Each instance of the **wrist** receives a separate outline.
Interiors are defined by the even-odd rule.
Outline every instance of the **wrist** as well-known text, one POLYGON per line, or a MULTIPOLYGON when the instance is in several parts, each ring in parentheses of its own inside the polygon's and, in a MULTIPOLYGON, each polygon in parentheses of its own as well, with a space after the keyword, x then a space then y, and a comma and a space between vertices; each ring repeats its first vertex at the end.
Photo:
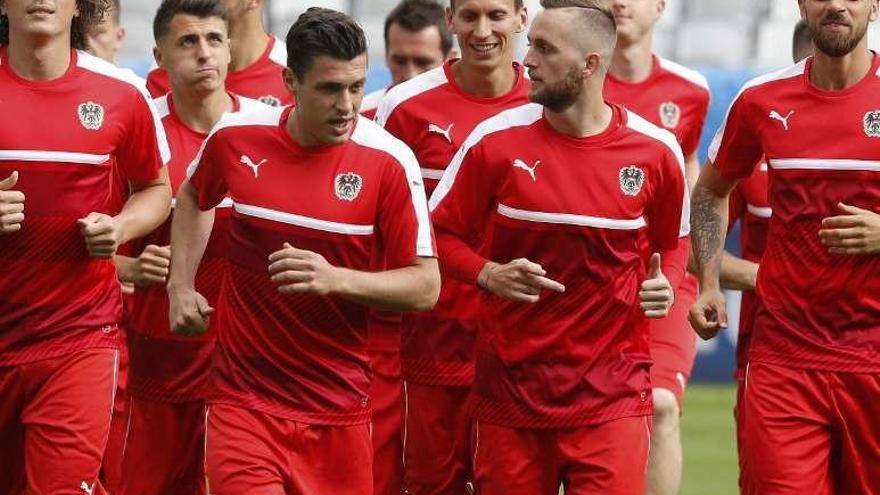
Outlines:
POLYGON ((498 264, 494 262, 489 261, 484 264, 477 277, 476 284, 479 287, 488 290, 489 286, 489 281, 491 273, 498 264))

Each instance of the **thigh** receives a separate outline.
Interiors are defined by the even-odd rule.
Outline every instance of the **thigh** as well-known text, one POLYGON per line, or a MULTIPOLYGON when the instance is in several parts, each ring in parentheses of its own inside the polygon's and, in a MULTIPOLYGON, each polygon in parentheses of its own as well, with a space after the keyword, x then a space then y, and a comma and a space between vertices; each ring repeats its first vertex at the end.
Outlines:
POLYGON ((162 494, 177 491, 191 495, 206 494, 204 460, 205 405, 203 401, 180 403, 163 403, 144 400, 132 397, 129 405, 128 430, 125 440, 120 494, 140 495, 146 493, 162 494))
POLYGON ((518 494, 541 495, 557 495, 559 491, 560 475, 556 456, 553 448, 556 430, 545 430, 509 428, 475 421, 474 426, 475 445, 474 450, 474 484, 478 495, 503 495, 518 494))
POLYGON ((44 361, 37 365, 46 376, 22 411, 22 421, 25 427, 25 461, 29 491, 43 495, 70 493, 72 489, 81 489, 89 493, 101 493, 94 491, 108 438, 116 383, 118 351, 109 349, 91 349, 77 352, 71 355, 44 361), (46 470, 46 466, 52 466, 52 470, 46 470))
POLYGON ((465 486, 471 479, 471 424, 467 409, 468 387, 434 386, 406 382, 404 389, 404 487, 411 495, 456 495, 465 493, 465 486))
POLYGON ((367 424, 351 426, 321 426, 296 423, 296 433, 292 444, 288 471, 294 495, 309 495, 323 493, 338 495, 373 495, 373 482, 372 449, 369 428, 367 424))
POLYGON ((840 443, 840 461, 832 468, 838 493, 858 495, 880 495, 880 400, 880 374, 829 373, 831 382, 835 384, 834 388, 835 406, 840 443))
POLYGON ((557 447, 565 463, 564 482, 566 495, 583 495, 600 493, 604 495, 643 495, 645 490, 645 480, 651 436, 651 417, 632 417, 614 420, 598 425, 565 430, 560 431, 557 447))
POLYGON ((660 388, 668 390, 674 394, 678 403, 679 411, 683 410, 684 393, 692 371, 696 355, 696 335, 688 321, 688 311, 694 300, 691 293, 683 291, 678 297, 666 318, 650 321, 650 349, 654 364, 651 368, 651 380, 653 388, 660 388))
POLYGON ((25 487, 24 454, 24 430, 21 420, 21 409, 24 395, 19 378, 19 372, 26 366, 16 366, 12 367, 0 367, 0 423, 0 468, 0 494, 16 494, 22 492, 25 487))
POLYGON ((816 372, 786 368, 762 363, 750 363, 746 369, 740 406, 741 440, 740 452, 745 483, 761 495, 799 495, 807 492, 813 495, 831 494, 830 462, 832 451, 832 432, 828 421, 829 407, 827 386, 817 378, 816 372))
MULTIPOLYGON (((287 475, 287 437, 294 432, 288 430, 285 421, 242 408, 220 404, 208 406, 206 438, 206 460, 207 474, 211 493, 215 495, 287 495, 287 475)), ((343 471, 346 466, 337 466, 343 471)))

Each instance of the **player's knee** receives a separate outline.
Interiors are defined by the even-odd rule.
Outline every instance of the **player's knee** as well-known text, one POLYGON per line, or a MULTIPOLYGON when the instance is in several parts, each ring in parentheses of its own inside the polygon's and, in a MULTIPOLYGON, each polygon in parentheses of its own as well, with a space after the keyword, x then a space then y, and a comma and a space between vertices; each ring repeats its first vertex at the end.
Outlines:
POLYGON ((677 432, 679 427, 680 410, 678 402, 674 393, 666 389, 656 388, 653 390, 654 412, 654 431, 661 434, 668 433, 677 432))

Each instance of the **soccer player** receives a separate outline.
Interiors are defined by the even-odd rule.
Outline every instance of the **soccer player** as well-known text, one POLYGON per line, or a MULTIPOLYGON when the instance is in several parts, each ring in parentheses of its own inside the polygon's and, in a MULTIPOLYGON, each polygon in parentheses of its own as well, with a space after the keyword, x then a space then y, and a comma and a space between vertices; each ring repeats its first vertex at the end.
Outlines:
MULTIPOLYGON (((130 398, 120 494, 171 493, 206 494, 204 461, 205 388, 216 331, 214 324, 200 337, 175 336, 169 328, 168 305, 165 283, 171 261, 169 248, 171 219, 134 245, 135 258, 116 257, 121 277, 137 286, 129 319, 131 369, 129 377, 130 398)), ((172 191, 177 191, 186 176, 186 169, 195 157, 208 133, 225 112, 247 111, 264 106, 258 102, 227 93, 224 84, 230 56, 226 9, 220 0, 163 0, 153 21, 156 61, 169 75, 172 91, 155 101, 169 141, 172 157, 168 165, 172 191)), ((208 245, 195 280, 197 290, 213 305, 217 300, 224 266, 222 257, 226 244, 230 208, 218 208, 208 245)))
MULTIPOLYGON (((394 87, 382 99, 376 117, 377 122, 412 148, 418 158, 428 194, 432 192, 452 157, 476 124, 503 110, 526 103, 529 85, 522 66, 513 61, 515 36, 525 28, 527 14, 521 0, 453 0, 447 10, 447 21, 461 48, 461 57, 394 87)), ((415 495, 463 493, 465 484, 471 480, 471 421, 465 404, 473 378, 478 293, 476 288, 453 279, 444 279, 439 303, 434 311, 405 316, 401 331, 401 370, 405 382, 404 453, 404 488, 415 495)))
MULTIPOLYGON (((699 174, 697 150, 710 99, 708 83, 700 73, 653 54, 652 47, 654 26, 661 17, 665 8, 666 0, 614 0, 611 4, 617 25, 618 40, 605 88, 605 95, 608 100, 623 105, 659 127, 665 128, 674 134, 685 156, 688 184, 692 186, 699 174)), ((696 278, 686 274, 681 286, 676 288, 676 302, 668 317, 651 322, 651 352, 654 362, 651 371, 654 405, 654 420, 647 482, 649 495, 678 494, 682 467, 682 450, 679 430, 685 387, 691 374, 696 354, 696 336, 687 321, 687 314, 697 295, 696 278)), ((689 238, 683 238, 679 249, 689 250, 689 238)))
MULTIPOLYGON (((768 200, 769 179, 767 161, 762 157, 759 165, 749 177, 739 182, 731 192, 728 207, 729 211, 728 232, 732 229, 736 222, 740 222, 740 258, 725 251, 721 262, 720 281, 722 288, 743 291, 740 309, 736 360, 737 404, 735 408, 735 415, 738 419, 739 406, 744 388, 744 378, 748 358, 747 354, 757 305, 756 282, 759 263, 765 250, 772 209, 768 200)), ((812 54, 813 48, 809 30, 805 22, 801 20, 796 25, 793 32, 792 53, 795 64, 812 54)), ((742 444, 741 421, 737 420, 737 430, 738 446, 742 444)), ((741 486, 742 493, 754 493, 749 488, 741 486)), ((742 486, 745 480, 741 477, 740 482, 742 486)))
POLYGON ((476 492, 484 495, 509 494, 557 495, 561 483, 567 494, 643 494, 650 439, 652 405, 647 318, 665 317, 673 301, 673 286, 684 273, 688 253, 678 249, 680 238, 687 235, 687 195, 682 154, 674 136, 622 107, 603 100, 603 85, 615 44, 615 22, 611 12, 590 1, 544 0, 529 32, 530 49, 524 61, 532 81, 531 103, 501 113, 478 125, 455 156, 430 201, 443 271, 484 290, 479 308, 480 336, 471 402, 476 422, 474 464, 476 492), (474 239, 489 239, 483 255, 474 249, 474 239))
MULTIPOLYGON (((399 84, 427 71, 442 65, 444 61, 454 56, 452 36, 446 23, 444 8, 434 0, 402 0, 386 17, 384 27, 385 53, 385 61, 392 78, 392 86, 399 84)), ((361 106, 361 113, 369 118, 374 118, 378 105, 388 88, 382 88, 366 95, 361 106)))
POLYGON ((758 293, 739 409, 743 486, 763 495, 805 493, 828 494, 874 493, 880 490, 880 404, 875 400, 880 392, 880 280, 874 275, 880 264, 880 218, 875 210, 880 199, 879 150, 875 143, 880 135, 880 57, 867 49, 866 30, 877 15, 876 0, 839 1, 801 0, 799 6, 814 43, 814 56, 786 69, 757 78, 746 84, 733 103, 710 148, 709 160, 693 193, 693 240, 700 278, 700 295, 689 317, 702 338, 711 338, 728 323, 719 279, 729 194, 739 180, 750 176, 763 155, 769 168, 769 233, 756 284, 758 293))
POLYGON ((0 255, 4 268, 0 283, 0 430, 0 493, 102 493, 97 478, 109 430, 118 361, 118 325, 121 314, 121 293, 111 259, 118 246, 151 231, 166 218, 171 197, 164 163, 169 155, 161 125, 147 95, 111 64, 83 52, 88 30, 104 13, 106 2, 89 0, 60 0, 50 3, 21 0, 4 0, 0 5, 0 107, 0 237, 0 255), (117 171, 129 184, 132 193, 119 213, 110 211, 111 178, 117 171))
MULTIPOLYGON (((226 88, 235 94, 253 99, 272 106, 288 105, 294 103, 294 98, 286 89, 282 75, 287 57, 284 41, 266 32, 263 23, 263 12, 264 0, 223 0, 228 10, 229 22, 229 36, 231 40, 231 60, 226 82, 226 88)), ((147 83, 150 92, 155 98, 167 94, 170 89, 167 73, 158 66, 148 73, 147 83)))
POLYGON ((415 157, 409 149, 371 121, 358 115, 365 81, 367 59, 365 34, 348 16, 328 9, 310 8, 294 23, 287 37, 289 59, 284 78, 298 106, 227 115, 209 137, 178 194, 172 229, 172 263, 168 288, 173 329, 183 333, 201 332, 214 309, 193 287, 194 274, 209 234, 213 209, 228 195, 234 201, 226 257, 228 265, 216 313, 219 336, 212 363, 207 424, 207 470, 212 492, 219 495, 249 493, 324 493, 360 495, 373 493, 367 329, 367 306, 398 311, 429 309, 439 295, 439 276, 423 187, 415 157), (375 249, 384 251, 387 270, 372 271, 375 249))
POLYGON ((125 28, 121 26, 120 19, 120 0, 109 0, 109 7, 100 21, 91 26, 87 36, 88 40, 88 46, 90 53, 111 63, 116 63, 116 57, 121 47, 126 34, 125 28))

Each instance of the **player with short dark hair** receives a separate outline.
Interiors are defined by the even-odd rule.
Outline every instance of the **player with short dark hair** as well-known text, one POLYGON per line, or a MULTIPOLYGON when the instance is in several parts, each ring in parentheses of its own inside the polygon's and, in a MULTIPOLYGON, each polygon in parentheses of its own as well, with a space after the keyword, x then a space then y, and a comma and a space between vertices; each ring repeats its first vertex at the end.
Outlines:
MULTIPOLYGON (((229 37, 231 41, 231 60, 226 82, 226 89, 238 95, 253 99, 272 106, 293 104, 293 96, 287 92, 283 81, 282 72, 287 60, 287 55, 284 41, 266 32, 263 21, 264 0, 222 0, 226 7, 229 23, 229 37)), ((147 82, 150 93, 155 97, 167 94, 170 89, 167 74, 157 66, 149 72, 147 82)))
MULTIPOLYGON (((529 84, 522 66, 513 59, 515 37, 526 28, 527 13, 518 0, 457 0, 447 11, 447 21, 459 42, 461 57, 391 88, 382 100, 375 120, 415 151, 429 195, 433 190, 453 155, 476 124, 501 111, 527 102, 529 84)), ((401 370, 404 381, 404 489, 416 495, 459 493, 471 479, 471 423, 466 404, 473 378, 474 347, 476 340, 476 305, 479 295, 476 287, 444 277, 439 301, 434 311, 404 316, 401 332, 401 370)))
POLYGON ((360 495, 373 492, 369 386, 370 366, 367 350, 367 306, 399 311, 424 310, 434 305, 439 291, 439 275, 421 178, 413 152, 369 120, 358 115, 366 74, 366 40, 360 27, 346 14, 312 7, 298 18, 286 37, 290 64, 284 73, 289 91, 297 96, 297 106, 226 115, 206 141, 178 194, 172 229, 172 262, 168 288, 172 328, 179 333, 202 333, 214 308, 193 287, 193 278, 208 239, 214 209, 227 195, 233 202, 226 258, 228 262, 216 316, 219 333, 212 364, 207 423, 207 470, 212 492, 219 495, 249 493, 326 493, 360 495), (373 271, 376 249, 384 250, 386 269, 373 271))
POLYGON ((78 49, 86 48, 86 35, 108 8, 108 2, 97 0, 58 0, 50 3, 25 0, 0 1, 0 91, 3 95, 3 112, 0 118, 0 254, 5 271, 0 280, 0 422, 0 493, 103 493, 97 478, 108 437, 118 367, 119 325, 122 307, 120 289, 111 259, 119 245, 148 233, 167 217, 170 199, 165 163, 169 154, 161 124, 149 98, 124 71, 78 49), (113 204, 111 196, 114 175, 123 179, 132 193, 123 204, 113 204))
POLYGON ((87 34, 88 44, 89 50, 92 54, 110 62, 115 64, 117 54, 121 47, 126 34, 125 28, 121 26, 120 0, 110 0, 108 9, 99 22, 95 23, 89 30, 87 34))
POLYGON ((604 493, 644 495, 652 412, 648 319, 666 316, 674 300, 672 287, 681 279, 687 260, 678 251, 679 238, 687 233, 688 204, 682 153, 673 135, 618 105, 604 102, 603 85, 614 51, 616 34, 614 17, 596 1, 545 0, 529 31, 530 49, 524 60, 532 82, 529 104, 504 111, 478 125, 455 156, 430 201, 444 272, 485 290, 479 307, 480 345, 477 350, 475 379, 470 401, 476 422, 474 464, 476 493, 487 495, 519 493, 557 495, 561 485, 567 495, 604 493), (475 250, 472 239, 488 239, 482 251, 475 250))
POLYGON ((866 37, 869 23, 878 17, 876 0, 837 2, 798 0, 814 44, 814 55, 791 67, 751 80, 739 92, 709 149, 709 158, 693 194, 693 243, 700 276, 700 295, 690 314, 693 326, 703 338, 713 338, 728 322, 719 279, 728 212, 728 196, 740 180, 748 178, 764 156, 769 168, 769 233, 757 277, 758 298, 754 312, 738 411, 743 493, 763 494, 816 493, 871 493, 880 490, 880 422, 880 405, 875 399, 880 392, 880 284, 874 275, 880 266, 880 215, 876 212, 880 194, 880 151, 875 144, 880 135, 880 57, 868 49, 866 37))

